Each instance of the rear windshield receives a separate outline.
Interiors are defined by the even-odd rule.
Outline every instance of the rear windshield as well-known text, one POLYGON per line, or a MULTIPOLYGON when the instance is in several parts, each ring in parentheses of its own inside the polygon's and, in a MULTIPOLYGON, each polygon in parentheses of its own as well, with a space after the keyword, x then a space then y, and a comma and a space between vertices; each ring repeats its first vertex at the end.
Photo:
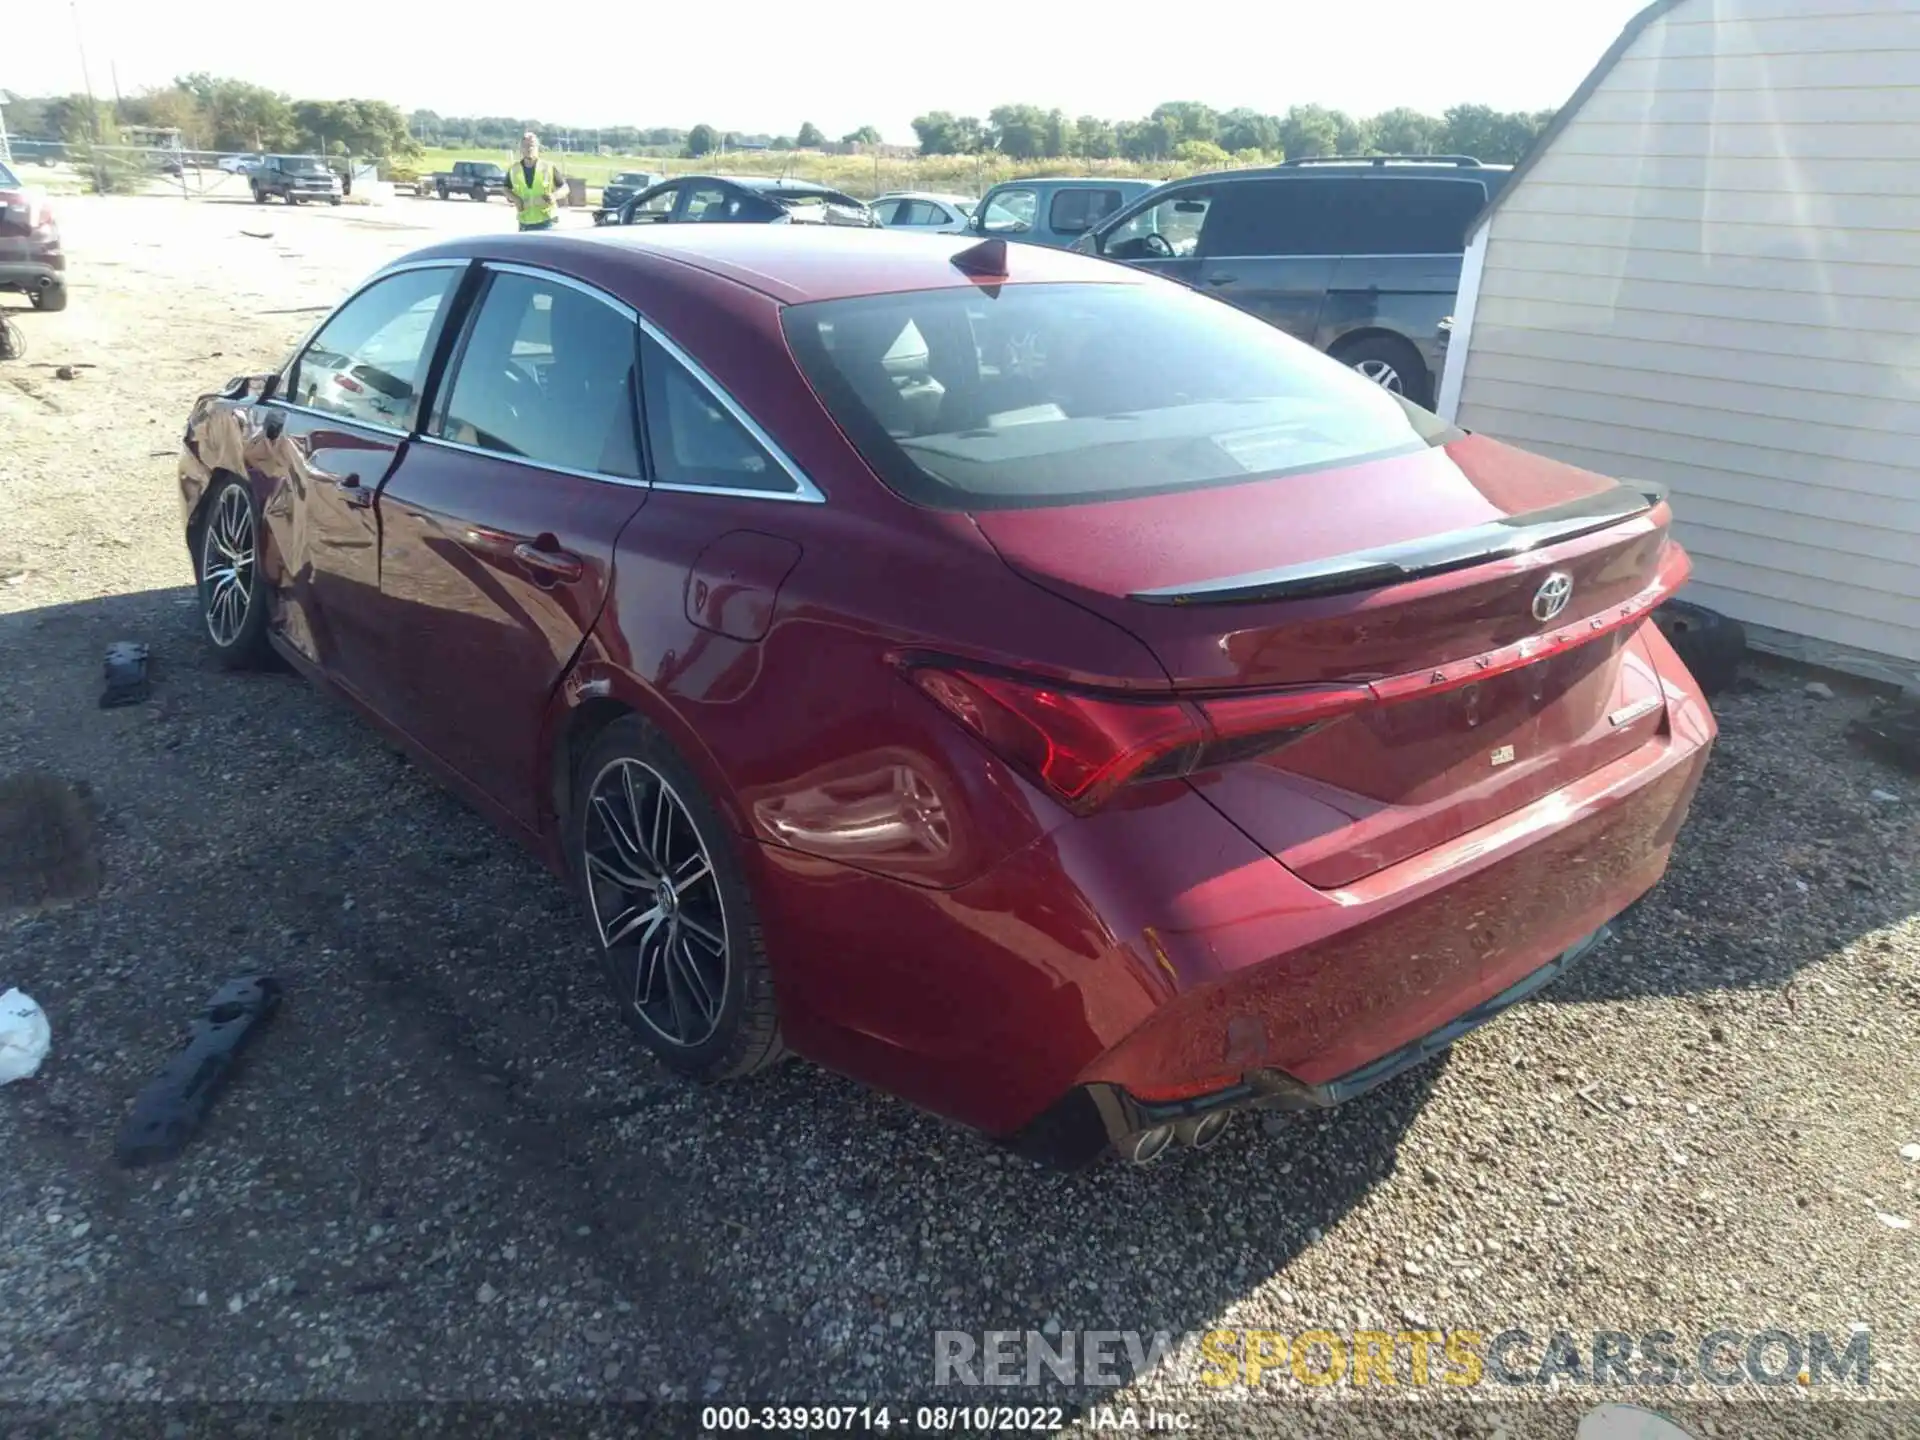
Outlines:
POLYGON ((1269 478, 1421 449, 1458 435, 1444 422, 1264 323, 1215 300, 1170 285, 1077 283, 959 287, 798 305, 784 311, 783 324, 800 366, 844 431, 889 487, 919 503, 955 509, 1009 508, 1117 498, 1269 478))

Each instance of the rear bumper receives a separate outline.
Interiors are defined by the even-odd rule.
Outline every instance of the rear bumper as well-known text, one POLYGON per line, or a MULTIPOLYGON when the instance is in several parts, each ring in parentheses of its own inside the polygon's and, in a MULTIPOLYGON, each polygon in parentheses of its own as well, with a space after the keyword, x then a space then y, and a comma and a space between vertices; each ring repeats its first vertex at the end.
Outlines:
MULTIPOLYGON (((1005 1140, 1013 1149, 1053 1164, 1081 1165, 1142 1131, 1225 1108, 1308 1110, 1342 1104, 1419 1065, 1548 985, 1606 940, 1610 922, 1640 899, 1661 877, 1709 756, 1712 721, 1694 705, 1695 734, 1670 734, 1503 820, 1334 894, 1355 912, 1354 923, 1325 937, 1232 968, 1172 1000, 1085 1070, 1066 1096, 1005 1140)), ((1201 937, 1216 955, 1244 952, 1270 925, 1242 895, 1204 920, 1201 937)))
POLYGON ((0 289, 14 288, 30 290, 64 283, 66 265, 64 253, 56 251, 25 260, 0 260, 0 289))

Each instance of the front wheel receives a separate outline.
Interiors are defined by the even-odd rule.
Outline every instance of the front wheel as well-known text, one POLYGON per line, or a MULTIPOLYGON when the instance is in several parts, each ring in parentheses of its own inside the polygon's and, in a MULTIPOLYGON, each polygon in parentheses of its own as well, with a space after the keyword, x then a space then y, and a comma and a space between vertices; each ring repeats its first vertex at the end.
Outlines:
POLYGON ((621 1016, 666 1066, 697 1079, 718 1080, 742 1076, 772 1064, 784 1055, 769 967, 749 892, 728 829, 690 769, 657 730, 636 715, 611 723, 597 738, 576 771, 569 825, 569 854, 621 1016))
POLYGON ((237 479, 228 478, 220 482, 206 500, 195 547, 200 605, 207 638, 222 666, 233 669, 252 668, 265 663, 271 650, 266 637, 267 606, 260 574, 260 522, 250 489, 237 479))
POLYGON ((33 291, 30 295, 30 303, 35 310, 49 313, 62 311, 68 307, 68 293, 64 283, 56 283, 45 288, 33 291))
POLYGON ((254 203, 259 204, 264 204, 267 198, 265 193, 258 185, 250 187, 254 203))

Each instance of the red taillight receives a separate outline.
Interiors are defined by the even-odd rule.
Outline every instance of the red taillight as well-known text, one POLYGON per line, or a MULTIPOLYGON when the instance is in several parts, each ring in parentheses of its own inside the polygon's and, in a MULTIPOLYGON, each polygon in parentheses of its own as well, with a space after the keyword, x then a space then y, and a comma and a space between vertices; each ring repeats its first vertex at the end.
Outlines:
POLYGON ((1194 771, 1263 753, 1326 721, 1364 706, 1373 698, 1364 687, 1314 687, 1216 699, 1139 701, 1091 696, 1030 681, 936 668, 917 668, 908 672, 916 685, 1002 757, 1020 767, 1073 810, 1091 811, 1130 781, 1181 777, 1194 771))
POLYGON ((1196 744, 1202 739, 1198 715, 1180 702, 1136 702, 1102 699, 1021 681, 924 667, 909 672, 918 687, 1004 758, 1020 766, 1063 801, 1077 809, 1092 809, 1158 758, 1196 744))

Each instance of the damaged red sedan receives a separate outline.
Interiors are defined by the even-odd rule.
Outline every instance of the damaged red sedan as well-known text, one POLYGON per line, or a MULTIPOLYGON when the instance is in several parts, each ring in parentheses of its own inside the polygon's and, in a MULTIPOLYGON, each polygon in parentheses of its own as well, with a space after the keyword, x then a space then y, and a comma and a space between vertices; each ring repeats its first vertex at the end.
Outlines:
POLYGON ((1061 1164, 1212 1141, 1238 1108, 1331 1106, 1417 1063, 1560 973, 1661 876, 1715 736, 1698 689, 1647 616, 1687 575, 1662 495, 1465 435, 1248 315, 1142 272, 1048 249, 826 228, 695 226, 458 240, 394 263, 344 302, 275 374, 239 378, 193 410, 179 476, 208 641, 234 665, 277 655, 350 699, 577 888, 619 1010, 666 1065, 704 1079, 745 1075, 791 1051, 1061 1164))

